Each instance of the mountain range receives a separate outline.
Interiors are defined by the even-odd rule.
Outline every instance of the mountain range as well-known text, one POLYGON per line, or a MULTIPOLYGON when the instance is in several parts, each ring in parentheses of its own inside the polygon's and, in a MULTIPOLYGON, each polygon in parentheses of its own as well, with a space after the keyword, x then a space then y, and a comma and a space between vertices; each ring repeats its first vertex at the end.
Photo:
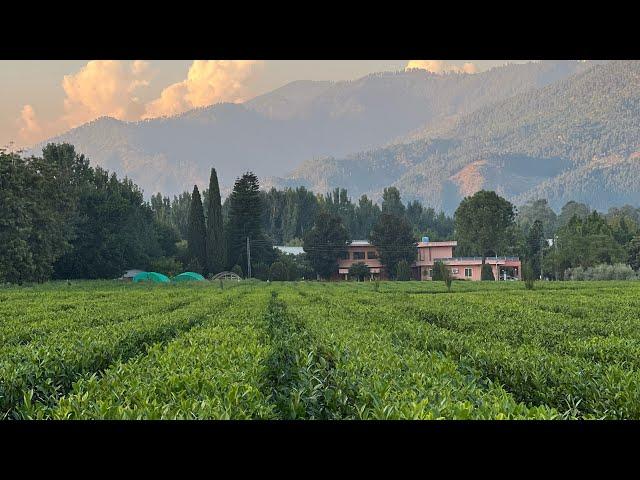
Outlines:
POLYGON ((353 197, 364 193, 376 199, 380 198, 383 188, 392 185, 398 187, 405 199, 420 199, 429 205, 451 212, 463 197, 483 188, 495 190, 519 205, 538 198, 546 198, 556 210, 569 200, 585 202, 593 208, 604 210, 613 205, 640 203, 640 61, 616 62, 596 64, 543 87, 530 89, 460 116, 450 124, 433 125, 412 134, 412 140, 340 158, 330 158, 304 163, 287 177, 268 180, 274 186, 303 185, 317 191, 325 191, 335 184, 345 187, 353 197))
POLYGON ((507 65, 476 74, 434 74, 423 70, 377 73, 353 81, 333 82, 297 81, 241 104, 218 104, 174 116, 131 123, 103 117, 33 147, 32 154, 50 142, 70 142, 93 163, 133 179, 144 191, 147 198, 153 193, 174 194, 207 184, 210 167, 216 166, 224 194, 243 171, 252 170, 262 179, 264 187, 306 186, 320 194, 344 186, 352 197, 365 193, 378 201, 384 186, 396 185, 406 200, 417 198, 431 206, 451 211, 462 197, 480 188, 492 188, 517 203, 543 196, 556 208, 569 199, 584 201, 598 209, 621 203, 640 203, 640 187, 638 183, 640 103, 640 62, 545 61, 507 65))

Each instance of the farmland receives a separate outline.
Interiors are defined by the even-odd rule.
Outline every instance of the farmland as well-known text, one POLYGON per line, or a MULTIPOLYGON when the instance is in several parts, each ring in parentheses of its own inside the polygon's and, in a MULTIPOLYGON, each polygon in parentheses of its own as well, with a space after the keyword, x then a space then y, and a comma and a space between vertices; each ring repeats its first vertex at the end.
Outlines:
POLYGON ((640 418, 640 282, 544 282, 529 292, 521 282, 454 282, 450 294, 441 282, 322 283, 314 282, 229 282, 222 290, 218 284, 137 285, 106 281, 53 282, 34 286, 0 288, 0 419, 613 419, 640 418))

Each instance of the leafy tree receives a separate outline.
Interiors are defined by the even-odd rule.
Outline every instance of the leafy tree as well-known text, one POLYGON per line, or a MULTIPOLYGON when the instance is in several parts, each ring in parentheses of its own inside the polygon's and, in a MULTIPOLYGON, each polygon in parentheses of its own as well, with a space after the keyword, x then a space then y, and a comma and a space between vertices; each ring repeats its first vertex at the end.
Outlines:
POLYGON ((541 274, 541 254, 543 250, 545 242, 544 236, 543 225, 540 220, 535 220, 528 233, 526 241, 526 256, 527 262, 533 271, 534 278, 540 278, 541 274))
POLYGON ((381 262, 385 267, 390 276, 395 277, 398 263, 403 260, 410 264, 415 260, 417 254, 416 243, 413 236, 412 228, 405 218, 382 212, 372 231, 370 239, 372 244, 376 246, 379 252, 381 262))
POLYGON ((289 279, 287 270, 284 264, 280 261, 276 261, 271 264, 269 271, 269 280, 274 281, 286 281, 289 279))
POLYGON ((187 238, 189 255, 192 267, 199 273, 206 273, 207 269, 206 232, 204 213, 200 194, 198 188, 194 185, 189 214, 188 231, 187 238))
POLYGON ((359 200, 355 213, 356 220, 353 235, 359 238, 368 238, 381 212, 377 204, 373 203, 366 195, 362 195, 359 200))
POLYGON ((28 239, 31 228, 31 220, 27 200, 23 197, 28 190, 29 174, 27 165, 19 155, 0 152, 0 246, 0 283, 5 282, 19 283, 30 280, 34 269, 33 258, 29 246, 28 239))
POLYGON ((387 214, 394 215, 398 217, 403 217, 405 214, 405 207, 402 202, 399 190, 395 187, 384 188, 383 195, 382 212, 387 214))
POLYGON ((636 271, 640 271, 640 236, 636 236, 629 242, 628 251, 628 264, 636 271))
POLYGON ((530 261, 528 261, 523 264, 522 271, 523 278, 525 282, 525 286, 527 290, 532 290, 534 287, 534 282, 537 277, 536 276, 535 271, 530 261))
POLYGON ((568 201, 562 208, 560 213, 557 218, 557 223, 558 227, 562 227, 568 224, 572 217, 576 216, 581 219, 586 218, 589 214, 589 208, 586 204, 574 201, 568 201))
POLYGON ((342 219, 339 215, 322 212, 317 215, 315 225, 307 234, 304 239, 304 244, 303 248, 306 253, 313 270, 322 278, 328 278, 338 269, 338 258, 340 254, 344 250, 349 238, 348 234, 342 219))
POLYGON ((211 273, 217 273, 223 271, 226 264, 226 248, 224 242, 223 226, 222 209, 220 193, 217 175, 215 168, 211 168, 210 181, 206 205, 207 209, 206 236, 207 270, 211 273))
POLYGON ((263 205, 260 196, 258 179, 252 172, 248 172, 235 181, 234 187, 229 199, 229 215, 228 224, 224 227, 228 232, 228 242, 227 246, 228 252, 227 260, 229 264, 239 264, 244 267, 247 263, 247 238, 250 242, 252 271, 254 265, 263 264, 266 275, 268 267, 275 259, 277 255, 270 240, 265 235, 262 226, 263 205))
POLYGON ((409 281, 411 278, 411 270, 410 265, 406 260, 402 259, 397 263, 396 268, 396 272, 395 279, 401 281, 409 281))
POLYGON ((180 240, 178 231, 175 227, 169 224, 155 221, 154 224, 155 230, 159 245, 162 251, 162 256, 172 257, 178 255, 178 249, 177 244, 180 240))
POLYGON ((495 254, 504 249, 508 242, 509 227, 514 226, 515 210, 512 204, 492 191, 481 190, 470 197, 465 197, 457 209, 454 215, 457 236, 460 243, 464 246, 482 257, 482 265, 485 266, 486 256, 491 250, 495 254))
POLYGON ((175 195, 171 203, 171 222, 178 230, 181 239, 187 239, 188 236, 189 214, 191 203, 191 194, 188 192, 184 192, 178 196, 175 195))
POLYGON ((541 222, 545 238, 552 238, 556 230, 556 226, 558 219, 556 214, 552 208, 549 205, 547 199, 539 199, 537 200, 528 202, 528 203, 518 208, 517 219, 517 223, 526 230, 537 221, 541 222))
POLYGON ((348 274, 349 278, 354 279, 357 281, 364 281, 370 275, 368 266, 363 262, 356 262, 351 265, 349 269, 349 273, 348 274))

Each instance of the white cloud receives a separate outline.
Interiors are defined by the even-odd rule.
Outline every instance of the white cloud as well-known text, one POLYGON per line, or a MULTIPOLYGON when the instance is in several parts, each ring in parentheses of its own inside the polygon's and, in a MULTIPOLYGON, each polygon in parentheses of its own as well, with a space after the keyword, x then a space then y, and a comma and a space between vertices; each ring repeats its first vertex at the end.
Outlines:
POLYGON ((170 85, 161 92, 160 97, 148 104, 143 118, 151 118, 178 114, 190 109, 209 105, 219 102, 243 102, 249 94, 246 87, 246 81, 255 73, 256 67, 263 65, 263 61, 241 60, 197 60, 192 63, 186 79, 180 82, 170 85))
POLYGON ((441 60, 410 60, 404 70, 419 69, 428 71, 435 74, 454 73, 462 73, 473 74, 479 71, 478 67, 472 63, 465 63, 461 66, 453 65, 441 60))
POLYGON ((18 122, 20 138, 28 146, 102 116, 109 116, 121 120, 131 121, 181 113, 187 110, 220 102, 241 102, 251 96, 245 83, 264 62, 248 60, 197 60, 192 63, 186 79, 165 88, 157 99, 145 104, 139 97, 139 90, 150 85, 151 73, 148 62, 140 60, 131 62, 107 60, 90 61, 77 72, 63 76, 62 85, 65 95, 63 102, 64 112, 60 117, 44 123, 38 119, 34 108, 30 105, 24 105, 18 122))
POLYGON ((41 139, 43 133, 43 129, 38 120, 34 108, 30 105, 24 105, 21 111, 20 118, 18 121, 19 127, 19 135, 21 140, 27 144, 41 139))
POLYGON ((77 74, 65 75, 62 84, 65 93, 63 121, 71 128, 101 116, 109 116, 122 120, 137 120, 144 112, 144 106, 136 96, 136 89, 149 85, 148 70, 148 62, 141 61, 127 62, 106 60, 89 61, 77 74))

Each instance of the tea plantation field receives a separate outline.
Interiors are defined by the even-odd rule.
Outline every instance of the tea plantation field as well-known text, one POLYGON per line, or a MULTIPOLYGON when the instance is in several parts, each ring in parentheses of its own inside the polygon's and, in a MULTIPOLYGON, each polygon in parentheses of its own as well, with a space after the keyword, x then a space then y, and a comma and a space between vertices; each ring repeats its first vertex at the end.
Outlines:
POLYGON ((218 284, 137 285, 106 281, 89 281, 0 288, 0 419, 636 419, 640 418, 640 282, 544 282, 527 292, 522 282, 455 282, 449 294, 441 282, 288 283, 230 282, 222 290, 218 284))

